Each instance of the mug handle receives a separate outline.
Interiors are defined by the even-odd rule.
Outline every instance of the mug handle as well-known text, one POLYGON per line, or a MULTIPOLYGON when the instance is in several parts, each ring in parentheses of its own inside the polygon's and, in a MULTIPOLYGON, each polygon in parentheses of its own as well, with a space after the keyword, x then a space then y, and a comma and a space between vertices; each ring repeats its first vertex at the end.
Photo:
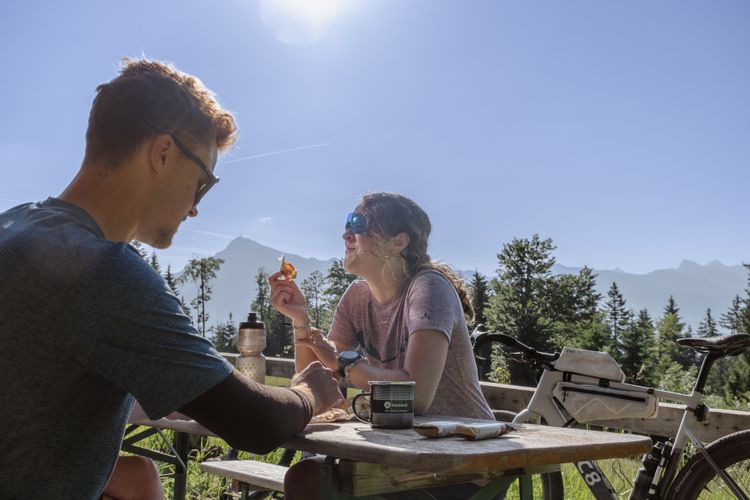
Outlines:
POLYGON ((359 397, 368 396, 372 394, 369 392, 363 392, 358 394, 353 398, 352 403, 352 408, 354 416, 359 420, 365 423, 371 423, 370 417, 362 417, 357 411, 356 402, 359 397))

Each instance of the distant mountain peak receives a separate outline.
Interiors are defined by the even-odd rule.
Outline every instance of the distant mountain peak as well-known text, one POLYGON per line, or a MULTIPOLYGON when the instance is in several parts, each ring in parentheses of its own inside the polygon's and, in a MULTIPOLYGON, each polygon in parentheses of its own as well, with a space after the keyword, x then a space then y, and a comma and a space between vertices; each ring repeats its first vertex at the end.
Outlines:
POLYGON ((691 260, 685 259, 681 261, 681 262, 677 269, 680 270, 692 270, 701 267, 697 262, 691 260))

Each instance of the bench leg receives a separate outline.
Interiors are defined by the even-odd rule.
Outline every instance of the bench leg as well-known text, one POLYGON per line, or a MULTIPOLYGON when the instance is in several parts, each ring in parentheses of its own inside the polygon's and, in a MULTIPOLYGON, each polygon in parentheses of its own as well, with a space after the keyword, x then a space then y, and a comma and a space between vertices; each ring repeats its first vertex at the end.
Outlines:
POLYGON ((532 476, 528 475, 523 476, 519 477, 519 492, 520 500, 533 500, 533 487, 532 476))
MULTIPOLYGON (((187 469, 178 464, 175 467, 175 471, 173 493, 173 500, 185 500, 186 496, 187 469)), ((188 460, 188 434, 180 432, 175 432, 174 443, 174 447, 178 456, 187 467, 188 460)))

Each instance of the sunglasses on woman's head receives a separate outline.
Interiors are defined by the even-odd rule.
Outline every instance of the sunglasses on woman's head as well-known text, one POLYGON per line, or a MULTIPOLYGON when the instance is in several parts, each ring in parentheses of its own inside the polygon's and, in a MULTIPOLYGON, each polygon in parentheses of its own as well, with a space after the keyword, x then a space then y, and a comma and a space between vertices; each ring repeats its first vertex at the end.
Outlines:
POLYGON ((350 231, 354 234, 367 234, 367 218, 362 214, 356 212, 348 213, 345 226, 345 230, 350 231))

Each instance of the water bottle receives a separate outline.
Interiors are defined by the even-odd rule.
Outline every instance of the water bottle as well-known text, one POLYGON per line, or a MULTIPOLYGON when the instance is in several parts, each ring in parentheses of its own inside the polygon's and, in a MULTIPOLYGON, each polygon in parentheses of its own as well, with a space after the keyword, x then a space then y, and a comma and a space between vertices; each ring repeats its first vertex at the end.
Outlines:
POLYGON ((259 321, 255 312, 249 312, 247 321, 240 323, 238 331, 236 345, 240 355, 237 360, 236 368, 242 373, 252 380, 261 383, 265 383, 266 367, 266 359, 262 352, 266 346, 266 334, 264 323, 259 321))
POLYGON ((661 462, 664 449, 664 443, 658 442, 653 445, 652 451, 643 456, 641 468, 637 472, 636 478, 630 498, 646 499, 655 498, 655 494, 653 482, 657 468, 661 462))

